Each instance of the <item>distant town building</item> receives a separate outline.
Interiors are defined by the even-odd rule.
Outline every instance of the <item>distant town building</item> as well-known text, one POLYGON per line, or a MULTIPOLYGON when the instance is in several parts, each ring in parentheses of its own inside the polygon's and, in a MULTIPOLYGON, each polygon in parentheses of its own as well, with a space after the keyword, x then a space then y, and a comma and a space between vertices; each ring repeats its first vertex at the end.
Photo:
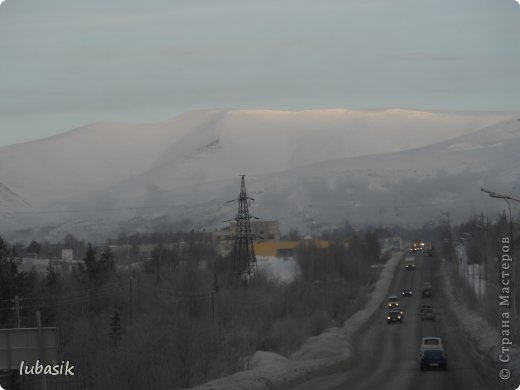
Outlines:
POLYGON ((280 239, 279 223, 275 220, 270 221, 251 221, 251 228, 254 239, 259 242, 262 241, 279 241, 280 239))
POLYGON ((78 269, 80 261, 73 260, 51 259, 37 259, 30 257, 17 258, 17 268, 19 272, 31 272, 34 270, 36 273, 44 275, 48 273, 50 266, 58 273, 67 273, 71 272, 75 269, 78 269))
POLYGON ((73 249, 62 249, 61 252, 61 259, 66 261, 70 261, 74 260, 73 257, 73 249))

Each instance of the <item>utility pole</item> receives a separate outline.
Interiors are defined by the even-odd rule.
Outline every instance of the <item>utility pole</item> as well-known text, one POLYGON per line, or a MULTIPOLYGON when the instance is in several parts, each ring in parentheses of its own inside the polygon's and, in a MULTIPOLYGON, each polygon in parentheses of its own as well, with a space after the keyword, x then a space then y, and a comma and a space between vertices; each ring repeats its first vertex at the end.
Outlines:
POLYGON ((472 263, 472 291, 473 289, 472 293, 475 294, 475 263, 472 263))
MULTIPOLYGON (((39 347, 39 352, 42 363, 42 364, 46 364, 45 353, 43 337, 40 311, 38 309, 35 313, 36 317, 36 322, 38 331, 39 347)), ((42 383, 42 390, 47 390, 47 383, 46 374, 42 374, 42 379, 41 377, 42 383)))
POLYGON ((212 312, 212 320, 215 320, 215 292, 213 289, 211 292, 211 296, 212 312))
POLYGON ((211 292, 212 313, 212 319, 215 320, 215 294, 219 291, 219 287, 220 289, 218 282, 217 275, 218 274, 214 273, 214 279, 213 288, 211 292))
POLYGON ((133 323, 133 278, 130 278, 129 288, 130 300, 129 305, 130 305, 129 309, 130 319, 130 327, 132 327, 133 323))
POLYGON ((255 278, 258 272, 258 268, 254 248, 250 222, 251 218, 256 218, 249 214, 249 202, 254 199, 247 196, 245 182, 245 175, 241 175, 241 187, 238 202, 239 202, 237 215, 235 218, 236 226, 232 258, 233 264, 232 271, 232 275, 235 280, 240 280, 246 283, 250 280, 255 278))
POLYGON ((20 306, 20 300, 19 296, 15 296, 14 300, 15 320, 15 327, 20 329, 21 325, 20 306))

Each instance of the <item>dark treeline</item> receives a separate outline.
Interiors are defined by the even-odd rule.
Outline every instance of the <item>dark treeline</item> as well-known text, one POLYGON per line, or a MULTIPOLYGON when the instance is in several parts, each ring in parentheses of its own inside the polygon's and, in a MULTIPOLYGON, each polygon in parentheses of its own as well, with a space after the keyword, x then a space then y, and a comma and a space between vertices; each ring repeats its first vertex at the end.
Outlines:
POLYGON ((166 232, 162 231, 158 232, 140 233, 122 233, 115 239, 110 239, 108 242, 109 245, 141 245, 152 244, 156 245, 158 244, 175 243, 191 241, 195 241, 199 242, 206 241, 211 241, 212 237, 210 232, 192 230, 189 232, 178 231, 174 232, 166 232))
MULTIPOLYGON (((17 271, 16 251, 36 251, 38 242, 16 248, 0 240, 0 327, 14 327, 13 298, 18 295, 22 300, 21 327, 35 326, 34 311, 41 310, 44 326, 58 326, 63 358, 74 363, 83 388, 94 389, 166 389, 188 387, 247 368, 249 357, 257 350, 270 350, 289 357, 310 336, 318 334, 327 327, 339 325, 365 304, 366 297, 378 275, 370 265, 379 261, 381 249, 375 231, 367 231, 362 234, 351 231, 340 235, 327 249, 317 248, 311 241, 298 247, 296 258, 301 272, 293 283, 283 284, 261 275, 246 286, 229 281, 231 258, 219 256, 205 233, 194 233, 121 236, 109 243, 127 244, 132 241, 139 245, 157 240, 152 256, 138 268, 130 269, 118 265, 108 245, 97 248, 67 235, 66 243, 83 252, 83 263, 70 273, 59 273, 50 266, 46 274, 17 271), (167 247, 170 239, 182 241, 184 245, 167 247)), ((42 249, 51 244, 42 244, 42 249)))

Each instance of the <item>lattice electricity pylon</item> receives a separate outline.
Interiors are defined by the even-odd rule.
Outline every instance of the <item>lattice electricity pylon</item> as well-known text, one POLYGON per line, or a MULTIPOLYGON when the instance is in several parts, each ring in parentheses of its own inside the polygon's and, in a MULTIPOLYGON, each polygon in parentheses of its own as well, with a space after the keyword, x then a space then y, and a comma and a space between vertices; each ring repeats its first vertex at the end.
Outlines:
POLYGON ((233 267, 232 271, 234 279, 239 280, 248 281, 257 276, 258 270, 254 248, 250 222, 250 218, 257 218, 249 215, 249 202, 254 199, 247 196, 245 184, 245 175, 241 175, 241 187, 238 201, 239 203, 237 216, 235 217, 236 227, 236 231, 232 255, 233 267))

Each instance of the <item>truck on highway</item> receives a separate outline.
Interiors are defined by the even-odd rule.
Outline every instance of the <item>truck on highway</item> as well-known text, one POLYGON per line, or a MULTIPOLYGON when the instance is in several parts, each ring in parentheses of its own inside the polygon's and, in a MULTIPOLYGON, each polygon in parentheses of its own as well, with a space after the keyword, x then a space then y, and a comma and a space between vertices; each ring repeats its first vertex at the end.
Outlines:
POLYGON ((423 337, 421 341, 419 356, 420 368, 422 370, 429 368, 437 368, 447 370, 447 355, 444 349, 442 341, 440 337, 423 337))
POLYGON ((406 270, 415 270, 415 257, 413 256, 407 256, 404 260, 404 265, 406 270))

